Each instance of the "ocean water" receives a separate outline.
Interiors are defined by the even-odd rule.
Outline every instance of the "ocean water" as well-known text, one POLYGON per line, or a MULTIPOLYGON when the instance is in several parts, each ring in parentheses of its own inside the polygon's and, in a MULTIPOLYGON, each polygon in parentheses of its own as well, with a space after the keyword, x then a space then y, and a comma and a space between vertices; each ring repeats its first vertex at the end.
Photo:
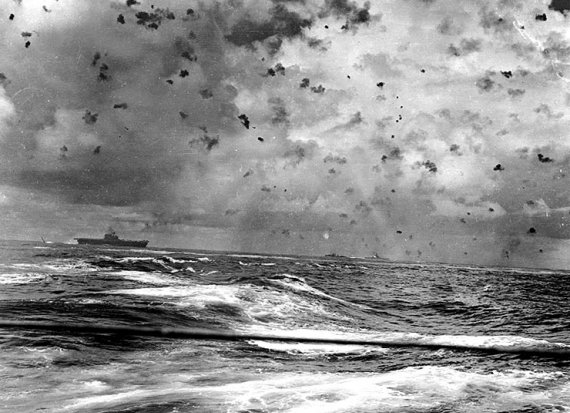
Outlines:
POLYGON ((286 257, 160 249, 126 249, 1 241, 0 246, 0 316, 1 320, 91 324, 99 326, 125 326, 229 329, 243 334, 267 334, 300 337, 391 340, 459 346, 463 348, 435 348, 318 344, 263 340, 225 341, 130 336, 69 331, 41 331, 28 328, 0 328, 0 410, 8 412, 464 412, 570 412, 570 357, 550 355, 549 349, 570 349, 570 272, 433 264, 391 263, 378 260, 335 257, 286 257), (484 350, 498 346, 514 352, 489 352, 484 350))

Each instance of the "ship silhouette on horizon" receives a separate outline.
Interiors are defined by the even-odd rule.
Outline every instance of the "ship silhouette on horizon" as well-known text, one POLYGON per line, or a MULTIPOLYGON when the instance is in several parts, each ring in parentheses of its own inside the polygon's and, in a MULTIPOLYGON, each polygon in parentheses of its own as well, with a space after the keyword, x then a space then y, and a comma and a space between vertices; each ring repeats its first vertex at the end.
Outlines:
POLYGON ((143 248, 146 247, 149 241, 147 240, 128 240, 120 239, 112 228, 109 228, 108 232, 104 236, 103 238, 74 238, 78 244, 85 245, 99 245, 122 246, 139 247, 143 248))

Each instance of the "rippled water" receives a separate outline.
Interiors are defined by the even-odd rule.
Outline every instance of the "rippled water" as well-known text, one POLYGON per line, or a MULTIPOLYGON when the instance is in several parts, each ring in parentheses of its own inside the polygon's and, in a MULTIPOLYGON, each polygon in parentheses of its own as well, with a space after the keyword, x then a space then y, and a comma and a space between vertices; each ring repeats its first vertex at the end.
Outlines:
POLYGON ((296 343, 255 340, 236 342, 125 336, 91 333, 38 331, 31 329, 0 329, 0 407, 1 411, 96 412, 551 412, 570 411, 570 359, 542 353, 551 348, 570 349, 570 290, 567 272, 555 271, 420 264, 389 263, 376 260, 336 258, 278 257, 174 250, 91 248, 67 245, 0 242, 0 315, 2 319, 105 325, 228 328, 243 333, 279 334, 298 337, 390 340, 464 346, 463 350, 296 343), (523 354, 482 351, 494 346, 537 351, 523 354))

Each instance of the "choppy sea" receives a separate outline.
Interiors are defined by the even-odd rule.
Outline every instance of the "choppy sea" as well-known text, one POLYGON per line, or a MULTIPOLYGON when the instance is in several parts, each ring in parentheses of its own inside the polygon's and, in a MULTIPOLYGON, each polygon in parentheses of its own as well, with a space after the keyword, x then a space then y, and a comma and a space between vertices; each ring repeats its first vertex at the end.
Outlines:
POLYGON ((255 340, 233 342, 62 331, 40 331, 29 328, 0 328, 0 410, 7 412, 445 412, 570 412, 570 358, 553 356, 543 349, 570 348, 570 273, 564 271, 389 262, 379 260, 326 257, 275 256, 166 249, 128 249, 0 241, 0 316, 1 320, 92 324, 100 326, 130 326, 227 329, 241 333, 352 339, 377 339, 462 346, 458 349, 319 344, 255 340), (496 345, 515 352, 485 352, 496 345))

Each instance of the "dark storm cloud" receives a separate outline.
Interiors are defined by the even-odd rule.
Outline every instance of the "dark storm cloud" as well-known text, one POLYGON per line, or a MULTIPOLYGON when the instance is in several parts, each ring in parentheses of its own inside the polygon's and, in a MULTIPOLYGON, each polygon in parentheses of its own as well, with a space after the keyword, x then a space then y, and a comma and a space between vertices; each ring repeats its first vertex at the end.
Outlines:
POLYGON ((280 47, 283 38, 291 38, 301 36, 303 28, 310 27, 313 20, 303 18, 298 14, 289 10, 281 4, 275 4, 270 12, 271 16, 269 20, 261 22, 254 21, 249 18, 245 18, 237 23, 231 28, 231 32, 225 36, 228 41, 238 46, 245 46, 252 47, 255 42, 262 42, 269 39, 273 39, 272 47, 272 51, 276 52, 280 47))
POLYGON ((323 8, 319 13, 319 17, 326 17, 332 14, 333 15, 338 18, 343 18, 347 20, 343 28, 347 29, 358 25, 370 22, 371 16, 369 12, 370 8, 370 1, 366 1, 361 8, 356 2, 347 0, 325 0, 325 4, 323 8))
POLYGON ((552 0, 549 6, 548 7, 549 9, 557 11, 561 13, 566 14, 566 12, 570 10, 570 0, 552 0))
MULTIPOLYGON (((184 81, 174 75, 190 67, 185 52, 204 56, 204 65, 221 60, 223 37, 205 22, 193 22, 193 31, 208 39, 208 43, 181 41, 188 31, 181 21, 172 19, 166 8, 153 11, 169 21, 168 29, 149 32, 134 24, 133 17, 140 10, 121 9, 127 24, 117 24, 117 7, 86 2, 81 4, 89 12, 58 27, 49 25, 38 30, 37 50, 29 54, 7 74, 15 87, 9 92, 18 115, 18 122, 0 141, 0 174, 4 183, 58 196, 63 202, 105 205, 130 205, 161 200, 159 208, 171 208, 177 201, 174 195, 180 179, 220 145, 219 129, 233 133, 234 128, 228 120, 240 114, 232 102, 236 95, 227 86, 217 88, 226 67, 210 64, 207 71, 207 80, 193 78, 194 73, 202 73, 201 62, 191 61, 192 67, 184 81), (191 130, 201 124, 207 124, 215 132, 193 137, 191 130), (59 56, 56 60, 49 58, 49 68, 38 69, 45 65, 44 56, 59 56), (201 88, 205 84, 220 95, 215 97, 201 88), (204 99, 187 99, 190 95, 202 92, 204 99), (152 35, 152 43, 140 39, 152 35), (170 87, 164 80, 172 77, 170 87), (182 123, 180 111, 187 116, 182 123)), ((0 81, 6 88, 8 77, 4 76, 0 81)), ((53 18, 61 17, 54 8, 53 18)))
MULTIPOLYGON (((156 166, 152 168, 139 168, 115 167, 111 168, 93 160, 89 168, 72 172, 65 170, 43 171, 25 170, 16 175, 8 175, 3 177, 3 181, 26 189, 44 191, 56 194, 65 202, 80 204, 113 205, 118 206, 133 205, 148 199, 166 196, 170 189, 170 179, 176 177, 180 171, 176 167, 156 166)), ((69 151, 65 145, 62 149, 62 157, 69 151)))

